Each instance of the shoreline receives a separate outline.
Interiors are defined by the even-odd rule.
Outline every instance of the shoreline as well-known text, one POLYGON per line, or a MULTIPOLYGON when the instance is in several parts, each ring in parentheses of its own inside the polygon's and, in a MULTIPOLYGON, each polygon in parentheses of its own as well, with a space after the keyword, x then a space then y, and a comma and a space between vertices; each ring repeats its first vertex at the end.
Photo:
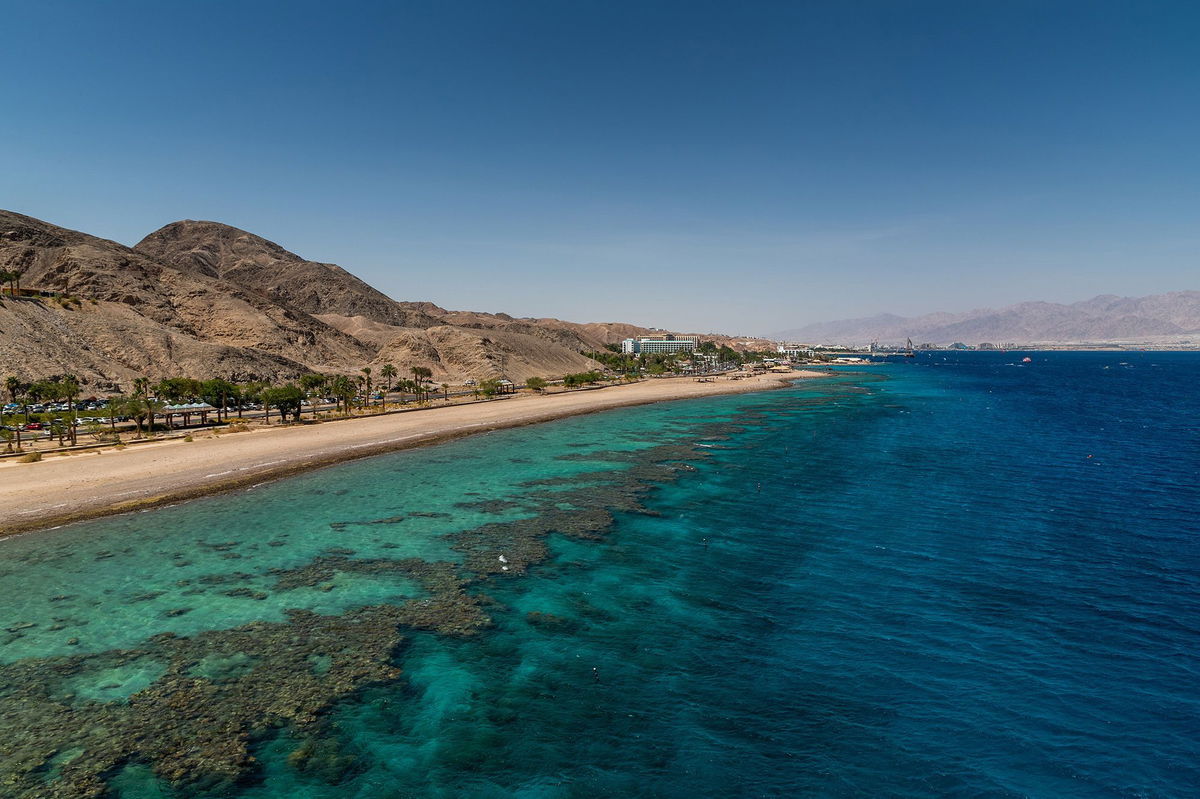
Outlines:
POLYGON ((2 463, 0 471, 0 538, 58 527, 80 521, 143 510, 253 486, 343 462, 440 443, 472 435, 620 408, 686 399, 784 389, 798 380, 829 376, 828 372, 802 370, 787 374, 769 373, 748 378, 704 383, 678 378, 651 380, 593 390, 545 395, 518 395, 492 402, 430 408, 421 413, 365 416, 305 426, 264 428, 197 439, 191 442, 171 440, 123 450, 107 449, 57 457, 33 464, 2 463))

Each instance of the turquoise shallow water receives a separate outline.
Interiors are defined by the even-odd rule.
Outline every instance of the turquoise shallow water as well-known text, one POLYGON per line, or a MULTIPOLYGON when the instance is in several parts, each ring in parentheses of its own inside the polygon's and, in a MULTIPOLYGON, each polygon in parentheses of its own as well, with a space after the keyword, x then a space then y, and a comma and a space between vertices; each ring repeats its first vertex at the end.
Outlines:
POLYGON ((1039 354, 1028 367, 1010 353, 928 356, 773 393, 659 405, 577 418, 344 465, 243 492, 0 542, 0 586, 6 630, 0 636, 0 795, 149 797, 652 796, 1191 796, 1200 784, 1200 697, 1195 656, 1200 647, 1198 355, 1039 354))

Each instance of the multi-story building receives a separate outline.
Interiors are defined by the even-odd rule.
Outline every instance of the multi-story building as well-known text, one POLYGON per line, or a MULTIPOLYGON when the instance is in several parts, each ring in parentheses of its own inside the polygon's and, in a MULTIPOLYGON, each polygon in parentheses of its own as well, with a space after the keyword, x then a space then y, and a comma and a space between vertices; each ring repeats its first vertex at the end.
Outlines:
POLYGON ((792 358, 799 358, 812 357, 815 353, 812 348, 802 344, 790 343, 782 343, 777 346, 777 353, 792 358))
POLYGON ((622 352, 626 354, 655 353, 671 353, 681 351, 694 351, 700 342, 697 337, 689 336, 661 335, 663 336, 647 336, 625 339, 622 343, 622 352))

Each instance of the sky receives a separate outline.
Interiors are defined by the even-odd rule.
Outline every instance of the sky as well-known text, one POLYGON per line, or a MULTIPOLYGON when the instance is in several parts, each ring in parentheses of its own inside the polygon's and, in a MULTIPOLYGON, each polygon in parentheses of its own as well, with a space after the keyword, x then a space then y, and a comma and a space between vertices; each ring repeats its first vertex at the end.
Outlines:
POLYGON ((838 318, 994 307, 1025 300, 1071 302, 1104 293, 1134 296, 1200 287, 1200 3, 1049 0, 624 2, 609 0, 365 2, 0 2, 6 29, 0 56, 0 206, 129 245, 174 219, 214 219, 257 233, 309 259, 338 263, 399 300, 430 300, 445 307, 589 321, 622 321, 687 331, 762 334, 838 318))

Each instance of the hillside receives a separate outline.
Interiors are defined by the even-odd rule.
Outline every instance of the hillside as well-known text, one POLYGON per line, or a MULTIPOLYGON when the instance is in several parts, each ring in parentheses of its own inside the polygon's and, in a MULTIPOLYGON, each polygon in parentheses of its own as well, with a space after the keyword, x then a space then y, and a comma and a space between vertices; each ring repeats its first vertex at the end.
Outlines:
POLYGON ((337 265, 308 261, 273 242, 234 227, 214 222, 185 220, 169 224, 145 237, 133 249, 190 273, 218 278, 267 298, 278 304, 311 314, 336 314, 344 316, 359 316, 399 327, 427 327, 440 323, 431 313, 445 313, 430 303, 403 304, 391 299, 337 265))
POLYGON ((266 239, 228 225, 204 221, 181 221, 165 226, 139 242, 134 249, 187 272, 220 278, 275 302, 310 313, 323 324, 356 339, 373 352, 361 365, 429 366, 438 380, 453 381, 501 376, 520 381, 532 376, 555 375, 594 368, 594 362, 579 353, 604 345, 568 323, 550 325, 500 314, 446 310, 430 302, 401 302, 393 300, 337 265, 308 261, 266 239))
POLYGON ((1200 291, 1183 291, 1137 298, 1128 298, 1106 295, 1071 304, 1027 302, 1000 309, 981 309, 959 314, 937 313, 908 318, 887 314, 872 317, 814 324, 778 333, 778 338, 813 343, 865 344, 875 340, 884 344, 898 344, 910 337, 915 341, 944 345, 956 342, 971 343, 1066 344, 1119 342, 1197 344, 1200 340, 1200 291))
POLYGON ((81 298, 78 304, 35 298, 4 298, 0 308, 0 361, 6 370, 30 379, 70 371, 89 383, 127 382, 139 374, 225 374, 244 379, 292 374, 307 367, 328 368, 370 358, 370 348, 305 313, 281 306, 210 275, 186 273, 117 243, 62 228, 22 215, 0 210, 0 269, 22 271, 22 287, 81 298))
POLYGON ((519 319, 507 315, 447 310, 429 302, 401 302, 391 299, 337 265, 309 261, 260 236, 216 222, 182 221, 166 225, 131 247, 11 212, 0 211, 0 269, 22 271, 22 289, 60 296, 0 297, 0 371, 29 380, 72 372, 94 391, 126 389, 137 376, 222 376, 237 380, 290 378, 307 371, 356 373, 364 366, 430 367, 439 383, 502 376, 516 380, 592 369, 596 364, 581 353, 649 330, 626 324, 579 324, 553 319, 519 319))

